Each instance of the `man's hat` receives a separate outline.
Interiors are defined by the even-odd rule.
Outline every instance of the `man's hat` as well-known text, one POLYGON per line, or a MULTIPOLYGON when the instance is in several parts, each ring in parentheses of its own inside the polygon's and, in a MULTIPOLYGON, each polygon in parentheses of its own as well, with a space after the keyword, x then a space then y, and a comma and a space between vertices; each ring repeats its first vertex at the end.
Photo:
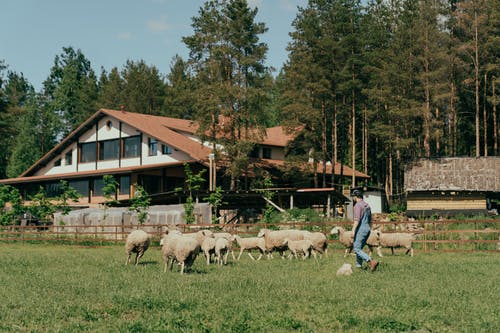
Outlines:
POLYGON ((357 189, 354 189, 351 193, 351 197, 356 197, 363 198, 363 192, 357 189))

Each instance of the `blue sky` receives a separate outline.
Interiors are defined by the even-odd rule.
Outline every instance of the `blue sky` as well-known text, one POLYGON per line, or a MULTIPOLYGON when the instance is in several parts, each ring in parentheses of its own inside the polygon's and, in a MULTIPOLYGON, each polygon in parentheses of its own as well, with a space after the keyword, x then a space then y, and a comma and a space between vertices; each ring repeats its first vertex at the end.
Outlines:
MULTIPOLYGON (((149 65, 155 65, 162 74, 168 74, 172 58, 176 53, 187 59, 188 51, 180 38, 192 35, 191 18, 197 15, 203 0, 2 0, 0 7, 0 60, 4 60, 10 70, 23 73, 38 92, 42 88, 42 83, 47 77, 56 55, 61 53, 63 47, 70 46, 81 50, 90 61, 98 76, 102 65, 108 71, 113 67, 122 68, 128 58, 135 61, 142 59, 149 65)), ((297 13, 297 6, 305 6, 308 0, 248 0, 250 5, 259 9, 256 21, 265 23, 269 30, 261 36, 261 40, 267 43, 269 48, 266 64, 279 70, 287 58, 286 47, 290 39, 288 34, 291 30, 291 24, 297 13)))

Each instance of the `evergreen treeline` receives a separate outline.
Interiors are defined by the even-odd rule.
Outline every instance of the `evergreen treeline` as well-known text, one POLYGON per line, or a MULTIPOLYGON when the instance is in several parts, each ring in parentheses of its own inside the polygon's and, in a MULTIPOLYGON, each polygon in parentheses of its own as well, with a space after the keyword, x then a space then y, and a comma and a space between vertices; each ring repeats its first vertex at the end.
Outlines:
MULTIPOLYGON (((165 75, 143 61, 128 61, 122 68, 102 69, 98 76, 80 50, 68 46, 57 56, 41 91, 37 92, 23 75, 8 70, 8 64, 0 60, 0 178, 18 176, 66 135, 99 108, 124 109, 129 111, 197 120, 201 124, 200 133, 217 148, 217 142, 226 146, 232 188, 246 187, 236 181, 248 166, 248 157, 253 148, 252 143, 260 138, 265 127, 279 125, 292 129, 302 128, 299 139, 288 147, 289 160, 295 162, 311 158, 325 170, 325 162, 334 161, 341 162, 371 175, 370 185, 384 186, 388 195, 403 192, 403 169, 406 163, 418 157, 499 155, 499 133, 497 108, 500 2, 496 0, 371 0, 366 3, 356 0, 310 0, 305 8, 299 8, 291 28, 288 59, 275 78, 265 63, 268 46, 258 39, 267 31, 266 24, 254 21, 258 10, 249 8, 246 0, 214 0, 205 2, 192 20, 193 35, 182 38, 190 52, 188 60, 177 56, 172 60, 170 72, 165 75), (226 135, 215 139, 215 133, 221 131, 226 135)), ((320 187, 340 183, 338 179, 325 177, 325 173, 314 182, 320 187)))

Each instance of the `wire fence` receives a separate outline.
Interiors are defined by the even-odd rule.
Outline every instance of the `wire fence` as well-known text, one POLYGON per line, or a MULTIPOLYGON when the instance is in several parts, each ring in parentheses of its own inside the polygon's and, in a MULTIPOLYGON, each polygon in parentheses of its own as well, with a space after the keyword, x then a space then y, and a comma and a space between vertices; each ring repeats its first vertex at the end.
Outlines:
MULTIPOLYGON (((448 251, 452 252, 477 251, 500 252, 500 220, 490 219, 482 220, 463 220, 388 222, 376 221, 372 227, 384 233, 402 232, 415 234, 415 240, 413 246, 416 252, 448 251)), ((139 228, 148 232, 152 237, 153 246, 158 246, 162 236, 168 228, 175 225, 159 224, 121 224, 107 225, 32 225, 22 226, 18 225, 0 226, 0 242, 45 243, 85 245, 92 246, 105 246, 124 243, 128 234, 133 230, 139 228)), ((180 224, 174 226, 184 232, 195 232, 201 229, 210 229, 215 232, 223 231, 244 237, 256 236, 261 228, 278 229, 299 229, 323 232, 327 237, 331 250, 343 249, 336 235, 330 235, 330 230, 336 226, 341 226, 348 231, 352 225, 348 220, 340 222, 303 222, 239 224, 180 224)))

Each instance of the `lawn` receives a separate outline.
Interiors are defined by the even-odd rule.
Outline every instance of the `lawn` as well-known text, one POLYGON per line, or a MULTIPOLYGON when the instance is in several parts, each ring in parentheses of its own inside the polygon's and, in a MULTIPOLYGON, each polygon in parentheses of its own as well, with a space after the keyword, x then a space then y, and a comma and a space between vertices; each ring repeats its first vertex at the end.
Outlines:
POLYGON ((125 266, 124 247, 114 246, 93 248, 72 246, 10 243, 0 245, 0 332, 7 332, 292 332, 500 332, 500 255, 496 253, 418 253, 413 257, 403 256, 401 252, 383 257, 378 272, 356 271, 352 276, 336 277, 335 272, 345 262, 354 263, 353 257, 343 258, 340 250, 332 251, 327 259, 305 261, 273 259, 254 262, 246 255, 238 262, 232 261, 225 267, 209 266, 199 256, 191 273, 181 276, 175 266, 173 272, 164 273, 159 248, 149 249, 139 266, 125 266))

